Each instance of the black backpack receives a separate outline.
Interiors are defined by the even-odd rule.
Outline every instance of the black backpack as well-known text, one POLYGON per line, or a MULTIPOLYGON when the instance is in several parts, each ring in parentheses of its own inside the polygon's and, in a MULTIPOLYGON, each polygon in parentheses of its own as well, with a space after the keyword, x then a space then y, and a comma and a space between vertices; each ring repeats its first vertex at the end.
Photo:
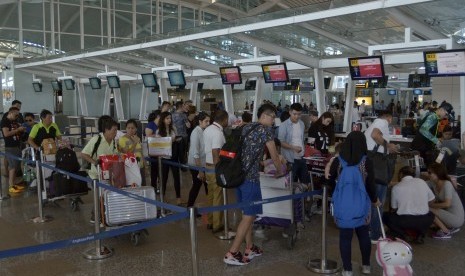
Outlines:
POLYGON ((72 150, 72 149, 64 147, 66 148, 62 148, 58 149, 55 157, 56 161, 56 168, 67 171, 68 172, 75 173, 79 171, 80 169, 80 165, 78 161, 76 153, 72 150))
POLYGON ((256 124, 249 129, 244 135, 241 135, 242 129, 238 131, 234 131, 226 140, 226 142, 223 146, 220 151, 219 162, 216 164, 215 169, 217 185, 223 188, 235 188, 239 186, 243 183, 245 179, 245 175, 242 169, 242 152, 243 138, 250 134, 253 130, 257 128, 259 124, 256 124))

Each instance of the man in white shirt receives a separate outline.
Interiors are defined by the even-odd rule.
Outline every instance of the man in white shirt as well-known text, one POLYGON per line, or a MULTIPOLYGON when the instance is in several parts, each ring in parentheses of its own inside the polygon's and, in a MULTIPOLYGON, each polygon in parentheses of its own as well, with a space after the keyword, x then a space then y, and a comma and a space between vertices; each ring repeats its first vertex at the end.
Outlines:
POLYGON ((411 230, 416 231, 418 235, 415 242, 420 244, 424 243, 423 239, 427 230, 434 220, 434 214, 429 211, 429 203, 435 200, 435 196, 425 181, 419 178, 414 178, 415 172, 413 168, 406 166, 399 170, 399 178, 400 182, 393 187, 391 197, 391 204, 392 212, 387 212, 383 214, 383 222, 389 227, 391 234, 405 240, 406 236, 405 230, 411 230))
POLYGON ((352 123, 360 121, 359 109, 357 101, 354 101, 352 109, 352 123))
MULTIPOLYGON (((219 153, 221 148, 226 142, 224 137, 223 128, 228 127, 228 113, 223 110, 217 110, 214 114, 214 123, 207 127, 204 131, 204 144, 206 159, 206 169, 214 169, 219 160, 219 153)), ((216 206, 223 205, 223 197, 222 188, 217 185, 215 173, 206 173, 206 180, 208 187, 208 202, 210 206, 216 206)), ((223 219, 223 212, 208 213, 208 223, 207 228, 212 230, 214 234, 223 230, 224 230, 223 219)))
MULTIPOLYGON (((365 131, 365 135, 367 142, 367 147, 368 151, 373 151, 377 146, 377 152, 381 154, 385 154, 385 146, 387 149, 386 153, 397 153, 397 147, 393 144, 388 142, 390 141, 389 126, 392 122, 392 114, 388 112, 383 112, 379 118, 375 119, 368 129, 365 131)), ((381 227, 376 208, 372 206, 372 216, 370 224, 370 235, 372 241, 377 241, 381 236, 381 227)), ((381 209, 383 205, 386 197, 387 186, 391 180, 389 180, 385 183, 383 183, 378 179, 375 178, 376 189, 376 193, 378 198, 381 203, 381 209)), ((379 165, 386 166, 386 164, 372 164, 375 166, 379 165)))

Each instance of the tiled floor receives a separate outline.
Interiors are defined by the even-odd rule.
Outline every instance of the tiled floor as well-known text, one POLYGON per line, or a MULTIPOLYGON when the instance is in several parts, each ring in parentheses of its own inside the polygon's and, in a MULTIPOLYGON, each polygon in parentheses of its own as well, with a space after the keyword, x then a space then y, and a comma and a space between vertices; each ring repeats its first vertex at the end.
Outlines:
MULTIPOLYGON (((148 229, 150 235, 143 238, 138 246, 133 246, 128 235, 107 239, 102 242, 115 250, 113 257, 98 261, 84 259, 82 253, 94 244, 89 243, 66 248, 8 258, 0 259, 0 276, 17 275, 179 275, 192 275, 191 248, 189 230, 189 223, 187 219, 148 229)), ((249 265, 242 267, 234 267, 226 265, 222 262, 223 254, 229 249, 230 241, 220 241, 207 229, 203 219, 197 219, 199 263, 199 275, 319 275, 306 269, 307 260, 320 257, 320 238, 321 216, 315 216, 300 233, 294 249, 288 250, 286 241, 282 236, 282 229, 277 228, 265 229, 265 235, 255 240, 265 251, 263 256, 255 258, 249 265)), ((60 202, 61 207, 48 206, 44 209, 46 214, 55 218, 50 222, 35 225, 30 219, 38 215, 36 194, 26 193, 0 202, 0 250, 23 247, 67 239, 85 235, 93 231, 93 226, 89 224, 90 211, 93 207, 91 194, 83 197, 84 203, 79 212, 72 212, 67 200, 60 202)), ((465 275, 465 230, 458 232, 450 241, 443 241, 426 238, 424 245, 413 245, 414 255, 412 266, 416 275, 465 275)), ((338 231, 330 220, 327 231, 327 257, 336 260, 340 263, 338 249, 338 231)), ((359 275, 360 255, 355 237, 353 247, 353 261, 355 275, 359 275)), ((189 187, 187 173, 183 173, 184 178, 182 196, 186 201, 189 187)), ((372 260, 372 275, 381 275, 381 269, 375 262, 373 245, 372 260)), ((230 223, 237 223, 240 217, 239 212, 230 212, 230 223)), ((174 193, 172 185, 168 185, 168 201, 174 202, 174 193)), ((205 205, 205 196, 202 190, 198 201, 199 205, 205 205)))

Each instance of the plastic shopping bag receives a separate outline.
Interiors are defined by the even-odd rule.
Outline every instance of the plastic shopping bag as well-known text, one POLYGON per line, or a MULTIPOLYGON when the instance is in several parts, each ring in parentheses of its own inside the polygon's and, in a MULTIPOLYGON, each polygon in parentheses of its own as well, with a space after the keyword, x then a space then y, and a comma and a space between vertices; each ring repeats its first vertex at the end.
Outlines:
POLYGON ((135 157, 131 156, 133 157, 126 158, 124 161, 125 170, 126 184, 128 186, 135 186, 140 187, 142 183, 142 178, 139 166, 135 157))

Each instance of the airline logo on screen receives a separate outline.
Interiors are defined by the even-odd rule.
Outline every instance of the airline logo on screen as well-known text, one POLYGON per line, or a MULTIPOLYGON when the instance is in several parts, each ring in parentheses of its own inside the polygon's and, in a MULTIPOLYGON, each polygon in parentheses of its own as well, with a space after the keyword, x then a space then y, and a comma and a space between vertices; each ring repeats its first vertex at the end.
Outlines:
POLYGON ((224 68, 226 69, 221 69, 221 75, 226 76, 226 81, 230 83, 239 83, 240 81, 240 76, 238 73, 236 68, 224 68))
POLYGON ((280 64, 278 65, 276 65, 268 66, 264 68, 265 74, 268 74, 267 78, 274 81, 285 80, 283 81, 287 80, 286 73, 284 65, 280 64))
POLYGON ((358 60, 358 66, 360 71, 360 75, 366 77, 381 77, 383 76, 382 71, 380 60, 379 58, 375 58, 371 59, 362 59, 358 60))

